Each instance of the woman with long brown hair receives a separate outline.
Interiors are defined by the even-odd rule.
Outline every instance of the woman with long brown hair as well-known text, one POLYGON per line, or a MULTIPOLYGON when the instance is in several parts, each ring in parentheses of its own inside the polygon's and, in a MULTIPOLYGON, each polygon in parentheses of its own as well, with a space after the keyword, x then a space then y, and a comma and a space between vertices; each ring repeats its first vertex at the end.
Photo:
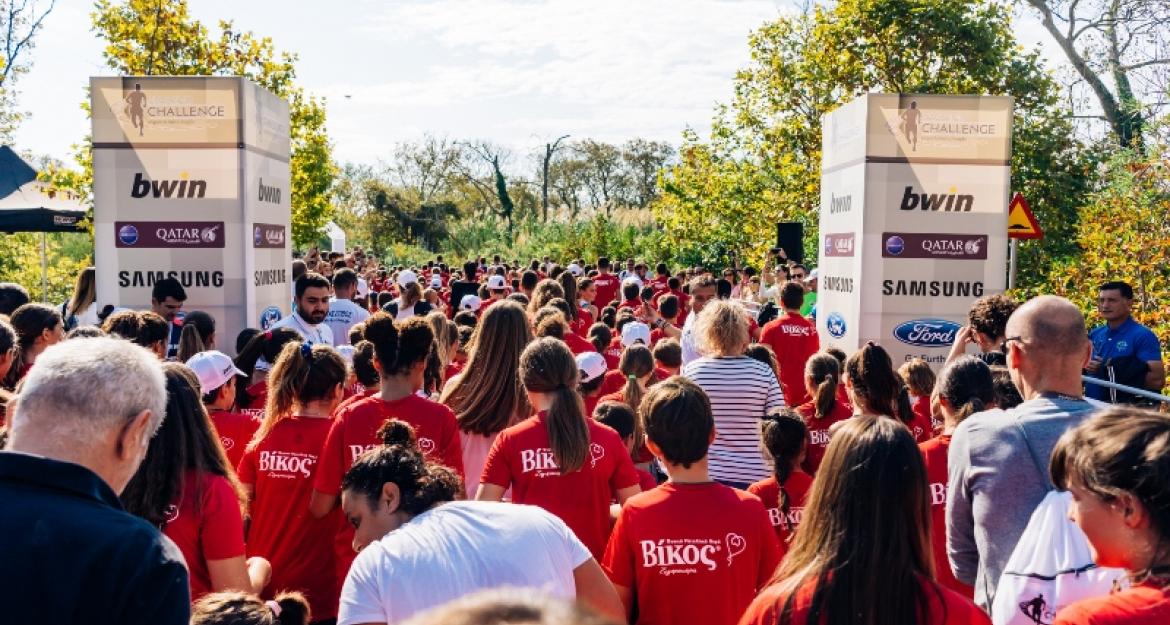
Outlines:
POLYGON ((299 343, 303 337, 296 329, 280 327, 269 330, 252 337, 238 353, 234 361, 237 367, 244 375, 240 382, 236 397, 237 411, 248 415, 258 422, 263 420, 268 391, 267 377, 269 370, 287 343, 295 341, 299 343))
POLYGON ((871 341, 849 357, 845 364, 845 375, 846 387, 856 413, 877 416, 885 416, 900 422, 909 429, 914 425, 914 416, 910 402, 908 389, 893 367, 888 353, 881 347, 871 341))
POLYGON ((102 324, 96 304, 96 269, 92 265, 82 270, 79 274, 70 300, 62 305, 60 310, 66 332, 80 326, 98 326, 102 324))
POLYGON ((476 500, 500 501, 509 487, 513 490, 512 502, 539 506, 560 517, 597 558, 603 555, 611 527, 610 504, 615 491, 620 504, 640 491, 639 478, 624 444, 614 431, 588 418, 577 390, 579 373, 574 358, 562 341, 543 337, 531 343, 521 356, 519 374, 531 404, 540 411, 537 415, 505 430, 497 437, 487 457, 476 500))
POLYGON ((990 620, 973 603, 935 582, 929 535, 930 519, 926 472, 922 458, 910 432, 891 418, 863 415, 845 422, 834 435, 806 503, 803 518, 772 585, 760 593, 740 621, 740 625, 969 625, 990 625, 990 620))
POLYGON ((454 410, 459 426, 467 497, 475 496, 484 463, 497 435, 506 428, 530 416, 532 411, 518 375, 520 356, 533 337, 524 309, 517 303, 504 301, 489 307, 474 330, 467 352, 468 359, 461 373, 449 379, 439 400, 454 410))
POLYGON ((312 473, 332 423, 331 414, 342 398, 347 369, 343 359, 331 346, 292 342, 286 345, 276 360, 269 377, 271 385, 264 419, 238 465, 240 480, 250 501, 251 521, 248 531, 247 554, 267 558, 273 565, 272 590, 301 590, 307 597, 316 620, 332 619, 336 616, 339 581, 335 575, 335 560, 331 544, 341 525, 340 515, 331 514, 322 519, 314 519, 305 505, 312 493, 312 473))
POLYGON ((52 307, 38 303, 27 303, 14 310, 9 320, 17 335, 15 360, 4 379, 3 386, 11 390, 28 372, 34 364, 37 356, 47 348, 64 339, 65 331, 60 313, 52 307))
POLYGON ((268 562, 262 558, 246 559, 242 510, 243 492, 203 405, 199 382, 191 368, 177 363, 165 363, 163 368, 166 379, 167 399, 166 413, 159 431, 151 440, 143 463, 120 496, 126 510, 158 526, 182 550, 190 575, 191 597, 193 601, 206 593, 230 589, 259 593, 266 585, 271 573, 268 562))

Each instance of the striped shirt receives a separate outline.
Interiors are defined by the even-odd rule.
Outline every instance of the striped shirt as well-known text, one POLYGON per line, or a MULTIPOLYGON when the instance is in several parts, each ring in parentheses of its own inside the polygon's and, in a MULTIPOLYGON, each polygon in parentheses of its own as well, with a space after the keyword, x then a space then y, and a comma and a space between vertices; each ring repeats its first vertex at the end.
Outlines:
POLYGON ((760 421, 769 411, 784 407, 784 399, 775 374, 766 364, 744 356, 719 358, 703 357, 686 364, 681 374, 694 382, 706 392, 711 404, 717 435, 709 450, 709 467, 711 478, 719 481, 749 484, 766 478, 772 474, 760 448, 760 421))

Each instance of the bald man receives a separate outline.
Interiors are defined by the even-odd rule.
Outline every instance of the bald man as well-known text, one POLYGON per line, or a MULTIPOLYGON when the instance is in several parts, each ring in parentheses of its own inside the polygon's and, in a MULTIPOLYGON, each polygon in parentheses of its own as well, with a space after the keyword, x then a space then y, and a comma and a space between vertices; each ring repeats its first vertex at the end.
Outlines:
POLYGON ((1006 359, 1011 378, 1025 402, 1006 412, 995 410, 974 414, 956 428, 949 449, 949 480, 947 498, 947 549, 952 571, 959 580, 975 587, 975 602, 986 609, 991 605, 999 578, 1034 510, 1052 487, 1047 470, 1051 452, 1058 438, 1103 404, 1083 398, 1081 372, 1092 355, 1083 315, 1068 299, 1043 295, 1020 306, 1007 321, 1005 343, 1006 359))

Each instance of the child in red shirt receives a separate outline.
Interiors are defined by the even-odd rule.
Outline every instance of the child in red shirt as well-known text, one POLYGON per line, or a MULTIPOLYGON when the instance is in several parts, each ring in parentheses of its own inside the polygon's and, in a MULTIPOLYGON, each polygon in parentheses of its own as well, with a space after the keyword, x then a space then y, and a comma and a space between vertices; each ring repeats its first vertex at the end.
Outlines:
POLYGON ((716 433, 709 403, 701 389, 688 379, 676 377, 653 387, 644 401, 649 450, 664 464, 671 481, 629 500, 623 508, 607 547, 603 565, 628 611, 637 605, 637 623, 693 623, 733 625, 759 589, 767 583, 780 559, 779 545, 763 505, 756 496, 711 481, 707 466, 707 450, 716 433))
POLYGON ((853 406, 844 399, 842 393, 840 361, 829 353, 822 352, 816 354, 809 359, 805 367, 805 387, 812 399, 796 407, 796 411, 805 421, 808 431, 808 443, 802 468, 808 475, 815 475, 830 440, 830 430, 835 423, 848 419, 853 415, 853 406))
POLYGON ((347 367, 336 351, 325 345, 294 344, 286 345, 271 371, 274 392, 265 418, 238 467, 240 480, 251 502, 251 521, 248 532, 247 554, 267 558, 273 567, 273 577, 263 598, 272 599, 272 591, 294 590, 304 593, 310 604, 314 620, 336 618, 340 580, 335 579, 335 559, 331 544, 342 523, 341 515, 333 513, 316 520, 305 505, 312 493, 312 474, 331 425, 330 416, 341 398, 347 367))
POLYGON ((268 389, 267 378, 267 370, 279 355, 285 344, 292 342, 300 343, 303 339, 299 332, 291 328, 277 328, 255 335, 239 350, 235 362, 236 367, 243 372, 244 380, 252 383, 241 391, 237 390, 235 403, 237 412, 248 415, 258 424, 263 420, 268 389))
MULTIPOLYGON (((310 508, 314 518, 323 518, 338 505, 343 474, 363 452, 381 446, 377 431, 387 419, 396 418, 410 424, 417 434, 418 445, 430 460, 441 463, 461 474, 463 470, 462 451, 455 415, 447 406, 422 398, 416 393, 422 388, 425 369, 433 341, 433 331, 425 318, 415 317, 399 324, 386 312, 377 312, 366 321, 365 338, 374 345, 375 359, 381 375, 379 393, 354 403, 336 414, 317 463, 310 508)), ((335 540, 338 578, 343 580, 355 555, 352 546, 353 528, 345 523, 335 540)))
POLYGON ((1115 407, 1100 413, 1065 434, 1056 445, 1051 458, 1051 476, 1055 487, 1072 493, 1070 517, 1084 532, 1090 544, 1096 564, 1102 567, 1120 567, 1129 572, 1133 586, 1102 597, 1081 600, 1059 611, 1052 625, 1158 625, 1170 623, 1170 554, 1166 546, 1170 539, 1170 502, 1167 498, 1170 488, 1170 420, 1163 414, 1127 407, 1115 407))
POLYGON ((217 434, 226 453, 230 466, 234 468, 238 463, 244 452, 244 448, 251 440, 259 424, 248 415, 230 411, 236 402, 236 378, 245 374, 235 366, 231 358, 219 351, 210 350, 200 352, 188 359, 187 364, 199 380, 203 403, 207 409, 217 434))
POLYGON ((813 481, 813 477, 799 469, 807 447, 807 428, 798 414, 790 410, 782 410, 770 414, 761 425, 761 443, 771 457, 774 468, 774 475, 749 486, 747 491, 760 497, 767 511, 783 553, 802 519, 806 497, 813 481))
MULTIPOLYGON (((618 372, 625 378, 625 384, 620 390, 601 396, 598 403, 609 402, 617 402, 626 404, 637 413, 641 402, 654 375, 653 358, 650 351, 644 344, 634 344, 624 350, 618 372)), ((644 430, 639 419, 635 419, 633 438, 634 459, 635 465, 644 465, 654 459, 645 448, 645 437, 644 430)))
POLYGON ((635 444, 634 446, 636 424, 638 420, 634 410, 626 403, 614 401, 604 401, 599 403, 592 414, 592 418, 598 422, 616 431, 629 451, 635 463, 635 469, 638 475, 640 487, 643 492, 654 488, 658 485, 657 481, 651 473, 637 466, 638 461, 634 456, 635 444))
POLYGON ((538 414, 500 433, 488 454, 476 500, 499 501, 510 487, 514 503, 538 505, 561 518, 597 558, 604 550, 610 527, 610 501, 615 491, 620 504, 640 491, 639 481, 628 451, 615 431, 586 417, 577 391, 578 370, 573 357, 563 342, 547 336, 530 343, 520 358, 520 377, 538 414))
POLYGON ((930 406, 930 397, 933 392, 936 380, 933 372, 928 364, 921 358, 915 358, 899 366, 898 373, 906 385, 910 396, 911 409, 914 415, 914 421, 910 427, 916 438, 920 443, 930 439, 934 435, 932 414, 930 406))
POLYGON ((990 619, 969 600, 935 582, 930 574, 929 523, 926 470, 912 436, 904 426, 887 417, 863 415, 844 422, 835 432, 820 471, 813 484, 800 528, 776 574, 774 584, 760 594, 744 614, 739 625, 771 625, 781 622, 803 625, 846 622, 891 624, 914 623, 925 625, 990 625, 990 619))

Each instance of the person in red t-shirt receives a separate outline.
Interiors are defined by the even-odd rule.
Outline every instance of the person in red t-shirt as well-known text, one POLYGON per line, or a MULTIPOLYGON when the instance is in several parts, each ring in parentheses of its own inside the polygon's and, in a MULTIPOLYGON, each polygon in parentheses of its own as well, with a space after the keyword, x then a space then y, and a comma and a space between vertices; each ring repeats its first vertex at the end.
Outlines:
POLYGON ((605 358, 595 352, 583 353, 575 357, 579 372, 579 380, 578 391, 583 400, 586 416, 592 415, 596 406, 601 401, 601 388, 608 373, 605 358))
MULTIPOLYGON (((642 400, 648 388, 654 381, 654 362, 650 351, 644 344, 636 343, 626 348, 622 355, 618 372, 626 381, 620 390, 601 396, 599 403, 608 401, 624 403, 632 408, 637 413, 642 400)), ((645 434, 640 418, 635 420, 633 456, 635 464, 645 467, 653 458, 645 447, 645 434)))
POLYGON ((619 313, 624 310, 630 310, 637 314, 643 306, 643 302, 640 297, 640 293, 642 288, 641 283, 636 277, 627 277, 621 286, 622 301, 616 307, 619 313))
POLYGON ((596 294, 593 304, 599 309, 606 307, 615 302, 620 288, 620 279, 615 275, 610 273, 610 262, 608 258, 604 257, 600 257, 598 261, 598 274, 592 278, 596 294))
POLYGON ((363 339, 355 343, 352 366, 354 375, 364 390, 360 393, 345 398, 335 407, 335 412, 342 410, 350 405, 373 395, 379 391, 380 383, 380 378, 374 362, 375 358, 373 344, 363 339))
POLYGON ((249 415, 257 424, 263 420, 268 391, 267 378, 268 370, 286 344, 293 341, 299 342, 303 339, 299 332, 291 328, 276 328, 253 336, 238 353, 235 362, 236 367, 243 372, 249 385, 242 390, 237 390, 236 397, 237 411, 249 415))
POLYGON ((637 466, 638 460, 635 456, 635 430, 640 428, 640 424, 634 409, 625 403, 618 401, 600 401, 591 414, 592 418, 598 422, 616 431, 621 438, 635 463, 641 489, 644 492, 658 486, 657 481, 651 473, 637 466))
POLYGON ((655 270, 656 276, 647 283, 653 288, 656 295, 669 291, 670 287, 669 284, 670 276, 668 266, 664 263, 657 263, 655 270))
POLYGON ((234 468, 242 457, 246 446, 251 441, 259 423, 249 415, 231 411, 236 399, 237 376, 246 375, 235 366, 231 358, 221 352, 212 350, 198 353, 190 358, 186 363, 194 372, 200 383, 203 403, 208 411, 215 430, 226 453, 230 466, 234 468))
POLYGON ((915 358, 900 366, 898 370, 899 375, 907 387, 915 423, 910 427, 919 443, 929 439, 933 436, 933 417, 930 405, 930 398, 935 386, 935 376, 929 365, 922 358, 915 358))
POLYGON ((779 317, 769 322, 763 327, 761 343, 769 345, 776 356, 779 370, 779 381, 786 401, 789 405, 798 406, 811 400, 804 386, 804 374, 805 364, 819 349, 819 340, 815 325, 799 313, 806 289, 797 283, 788 281, 781 289, 780 300, 784 310, 779 317))
POLYGON ((561 518, 596 557, 600 557, 609 534, 611 521, 609 505, 614 491, 620 504, 639 492, 639 480, 628 452, 616 432, 586 417, 577 391, 578 371, 572 355, 562 342, 548 337, 530 343, 520 358, 520 377, 537 415, 501 432, 488 455, 476 500, 499 501, 510 486, 515 503, 538 505, 561 518))
POLYGON ((783 409, 769 415, 763 422, 761 428, 761 443, 771 458, 775 475, 748 486, 748 492, 757 495, 763 502, 782 549, 786 551, 791 537, 801 522, 807 494, 812 482, 813 477, 799 469, 807 447, 807 429, 799 414, 789 409, 783 409))
MULTIPOLYGON (((433 331, 425 318, 413 317, 399 324, 386 312, 377 312, 366 322, 365 337, 374 345, 375 359, 381 378, 378 393, 351 405, 336 414, 317 464, 309 510, 315 518, 323 518, 336 508, 341 491, 341 481, 345 472, 361 454, 380 445, 377 430, 387 419, 396 418, 408 423, 416 430, 419 446, 431 460, 444 464, 461 474, 463 469, 462 454, 455 415, 447 406, 420 397, 417 393, 422 387, 427 358, 433 346, 433 331)), ((355 555, 352 546, 352 528, 345 524, 334 542, 339 579, 343 579, 355 555)))
POLYGON ((558 305, 563 311, 573 333, 583 340, 586 336, 589 328, 593 322, 593 317, 591 313, 580 306, 580 297, 578 291, 577 277, 569 271, 564 271, 556 278, 564 293, 563 298, 566 304, 563 308, 558 305))
POLYGON ((652 347, 657 345, 659 341, 671 336, 667 328, 677 328, 679 324, 679 319, 680 311, 678 298, 673 295, 667 295, 658 301, 658 313, 660 317, 651 333, 650 339, 650 343, 652 347))
POLYGON ((870 340, 846 360, 843 378, 856 414, 890 417, 900 422, 914 435, 917 443, 919 435, 928 435, 929 430, 923 430, 920 423, 915 431, 916 421, 910 403, 908 389, 893 367, 890 357, 884 349, 870 340))
POLYGON ((1058 612, 1052 625, 1161 625, 1170 622, 1170 503, 1166 495, 1170 492, 1170 422, 1164 414, 1119 405, 1099 413, 1063 435, 1053 451, 1050 466, 1051 480, 1057 489, 1071 491, 1072 501, 1069 517, 1084 531, 1097 566, 1125 568, 1134 586, 1100 597, 1080 600, 1058 612))
POLYGON ((198 380, 189 367, 176 363, 165 363, 163 368, 166 379, 167 399, 166 413, 159 431, 151 440, 143 463, 120 496, 125 510, 158 526, 181 549, 188 568, 192 602, 207 593, 230 589, 241 589, 257 593, 263 590, 271 577, 271 567, 263 557, 246 558, 242 505, 244 495, 202 404, 198 380))
POLYGON ((815 475, 829 443, 831 430, 834 424, 850 418, 853 414, 853 406, 842 396, 843 386, 839 382, 841 378, 840 361, 828 352, 821 352, 812 356, 807 362, 805 368, 805 387, 811 399, 807 402, 796 407, 796 411, 805 421, 808 431, 808 444, 802 469, 810 475, 815 475))
POLYGON ((740 625, 851 623, 943 625, 990 625, 990 619, 968 599, 932 580, 929 532, 930 521, 926 470, 914 439, 906 428, 886 416, 861 416, 843 424, 834 434, 820 471, 814 480, 801 523, 788 552, 775 575, 775 582, 755 599, 739 621, 740 625))
MULTIPOLYGON (((595 306, 595 302, 597 295, 597 289, 592 278, 582 278, 578 280, 578 296, 579 300, 577 303, 582 311, 585 311, 595 323, 599 319, 600 313, 599 308, 595 306)), ((586 327, 586 331, 593 326, 586 327)))
POLYGON ((952 433, 959 424, 969 416, 992 406, 995 400, 995 390, 991 370, 982 360, 971 356, 963 356, 947 364, 942 370, 934 387, 937 391, 940 410, 944 417, 944 429, 938 436, 919 444, 926 468, 931 502, 931 540, 937 578, 940 583, 970 599, 974 598, 974 589, 956 579, 948 562, 946 542, 946 505, 948 481, 948 451, 952 433))
POLYGON ((247 554, 267 558, 273 567, 273 575, 265 598, 272 599, 272 590, 294 590, 305 593, 316 621, 336 617, 340 581, 335 578, 335 560, 331 543, 343 524, 340 514, 332 513, 321 519, 314 519, 305 505, 312 493, 312 473, 332 423, 330 417, 341 398, 346 369, 345 361, 329 346, 292 343, 286 346, 274 364, 271 374, 274 390, 266 416, 238 466, 240 481, 250 501, 251 522, 248 529, 247 554))
POLYGON ((706 395, 696 384, 678 376, 652 387, 642 404, 650 451, 665 467, 671 481, 629 500, 621 511, 602 562, 629 612, 637 605, 637 623, 693 623, 733 625, 759 589, 766 585, 780 559, 780 546, 759 497, 713 482, 708 472, 707 451, 715 436, 714 420, 706 395))

